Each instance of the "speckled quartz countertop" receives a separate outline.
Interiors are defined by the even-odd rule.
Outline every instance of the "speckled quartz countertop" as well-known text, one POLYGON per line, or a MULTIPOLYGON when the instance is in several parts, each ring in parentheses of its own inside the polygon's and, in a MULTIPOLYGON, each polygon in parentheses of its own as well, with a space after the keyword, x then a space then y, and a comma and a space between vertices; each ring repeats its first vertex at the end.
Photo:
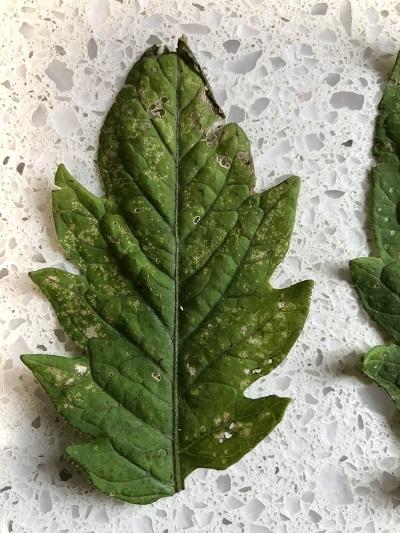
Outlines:
POLYGON ((400 530, 400 458, 399 419, 388 397, 360 375, 359 356, 379 341, 377 330, 362 311, 348 280, 347 260, 369 253, 365 223, 373 122, 384 81, 400 42, 400 4, 395 0, 288 0, 281 2, 254 0, 187 1, 103 0, 2 0, 0 34, 0 96, 1 234, 0 273, 1 282, 0 421, 0 532, 127 533, 205 532, 262 533, 334 532, 393 533, 400 530), (280 427, 239 463, 223 472, 198 470, 188 478, 186 491, 143 508, 108 498, 91 487, 83 474, 63 458, 63 448, 77 436, 62 422, 45 394, 19 359, 20 352, 74 353, 74 348, 61 329, 49 305, 29 279, 26 272, 48 265, 69 268, 56 240, 51 215, 50 195, 56 165, 63 161, 85 186, 96 192, 101 191, 95 163, 98 132, 107 111, 135 58, 152 43, 166 43, 173 48, 179 35, 186 34, 229 120, 239 122, 251 138, 259 189, 268 188, 289 173, 297 173, 303 180, 291 250, 272 282, 281 287, 309 277, 316 281, 310 317, 303 333, 283 365, 253 386, 248 395, 278 394, 294 398, 280 427))

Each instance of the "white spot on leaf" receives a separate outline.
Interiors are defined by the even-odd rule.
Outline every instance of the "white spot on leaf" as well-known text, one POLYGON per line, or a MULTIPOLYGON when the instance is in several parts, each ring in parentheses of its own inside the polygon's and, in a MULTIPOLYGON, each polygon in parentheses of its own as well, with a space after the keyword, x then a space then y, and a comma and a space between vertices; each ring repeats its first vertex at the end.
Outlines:
POLYGON ((83 365, 75 364, 75 370, 78 374, 83 375, 87 372, 88 368, 87 367, 83 365))
POLYGON ((94 326, 90 326, 86 329, 85 334, 85 335, 88 339, 92 338, 97 337, 97 334, 96 329, 94 326))

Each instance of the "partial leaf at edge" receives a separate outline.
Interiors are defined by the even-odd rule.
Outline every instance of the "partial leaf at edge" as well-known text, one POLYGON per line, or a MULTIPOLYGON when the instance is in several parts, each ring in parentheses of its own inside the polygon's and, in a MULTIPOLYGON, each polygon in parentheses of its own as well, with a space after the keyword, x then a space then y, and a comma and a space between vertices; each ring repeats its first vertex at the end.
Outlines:
POLYGON ((363 363, 363 368, 364 372, 388 393, 395 402, 398 409, 400 409, 400 346, 396 345, 390 345, 388 346, 378 346, 369 351, 364 358, 363 363))
POLYGON ((400 160, 400 58, 399 54, 396 61, 378 107, 379 114, 377 118, 373 151, 377 165, 372 169, 373 191, 372 222, 374 234, 380 256, 386 261, 391 259, 400 259, 400 160))
MULTIPOLYGON (((379 257, 360 258, 350 261, 350 268, 353 284, 368 314, 389 332, 396 342, 400 343, 400 53, 397 58, 378 107, 373 152, 377 164, 372 170, 372 226, 379 257)), ((363 362, 363 369, 366 374, 387 391, 394 400, 400 410, 399 379, 400 345, 378 346, 367 352, 363 362)))
POLYGON ((354 286, 368 314, 390 333, 396 340, 400 341, 400 261, 394 260, 386 264, 379 258, 371 257, 366 258, 359 258, 350 262, 350 269, 354 286))

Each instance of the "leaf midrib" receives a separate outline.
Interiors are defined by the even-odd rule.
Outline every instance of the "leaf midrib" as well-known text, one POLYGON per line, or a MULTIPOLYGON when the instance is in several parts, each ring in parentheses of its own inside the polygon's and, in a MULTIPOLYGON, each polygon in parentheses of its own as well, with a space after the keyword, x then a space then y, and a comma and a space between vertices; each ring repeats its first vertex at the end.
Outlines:
POLYGON ((174 318, 173 347, 173 368, 172 379, 173 393, 172 397, 173 419, 173 429, 172 433, 173 437, 172 443, 173 449, 173 471, 175 487, 176 491, 183 489, 183 482, 181 474, 180 462, 179 439, 179 413, 178 382, 177 378, 178 374, 179 322, 178 324, 179 315, 179 236, 178 227, 179 205, 179 136, 180 132, 179 127, 180 114, 179 109, 180 102, 179 95, 180 71, 179 58, 179 54, 176 52, 176 117, 175 136, 176 156, 174 160, 175 164, 175 221, 174 225, 175 241, 175 293, 174 297, 175 301, 174 318))

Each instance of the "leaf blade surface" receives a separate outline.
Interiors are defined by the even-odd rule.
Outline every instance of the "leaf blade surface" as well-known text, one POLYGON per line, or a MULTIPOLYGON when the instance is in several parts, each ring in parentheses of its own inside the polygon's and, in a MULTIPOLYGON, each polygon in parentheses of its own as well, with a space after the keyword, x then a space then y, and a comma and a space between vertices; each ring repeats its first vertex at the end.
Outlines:
POLYGON ((77 359, 54 356, 25 355, 23 360, 47 391, 58 411, 71 425, 90 436, 91 442, 73 445, 66 452, 86 471, 95 486, 107 493, 134 503, 147 503, 182 489, 187 475, 197 467, 225 468, 239 459, 270 432, 282 418, 289 399, 272 396, 250 400, 243 395, 247 386, 268 373, 283 360, 302 330, 308 311, 312 284, 308 280, 284 289, 273 289, 268 280, 288 250, 299 189, 299 178, 292 177, 260 195, 254 193, 255 178, 249 142, 243 130, 235 124, 219 124, 223 115, 197 62, 184 42, 180 41, 176 52, 159 52, 153 47, 137 60, 108 115, 100 134, 98 162, 106 193, 101 199, 89 193, 61 164, 56 175, 57 190, 53 192, 53 211, 57 234, 68 258, 79 268, 79 276, 49 267, 30 275, 52 304, 62 327, 85 355, 77 359))

